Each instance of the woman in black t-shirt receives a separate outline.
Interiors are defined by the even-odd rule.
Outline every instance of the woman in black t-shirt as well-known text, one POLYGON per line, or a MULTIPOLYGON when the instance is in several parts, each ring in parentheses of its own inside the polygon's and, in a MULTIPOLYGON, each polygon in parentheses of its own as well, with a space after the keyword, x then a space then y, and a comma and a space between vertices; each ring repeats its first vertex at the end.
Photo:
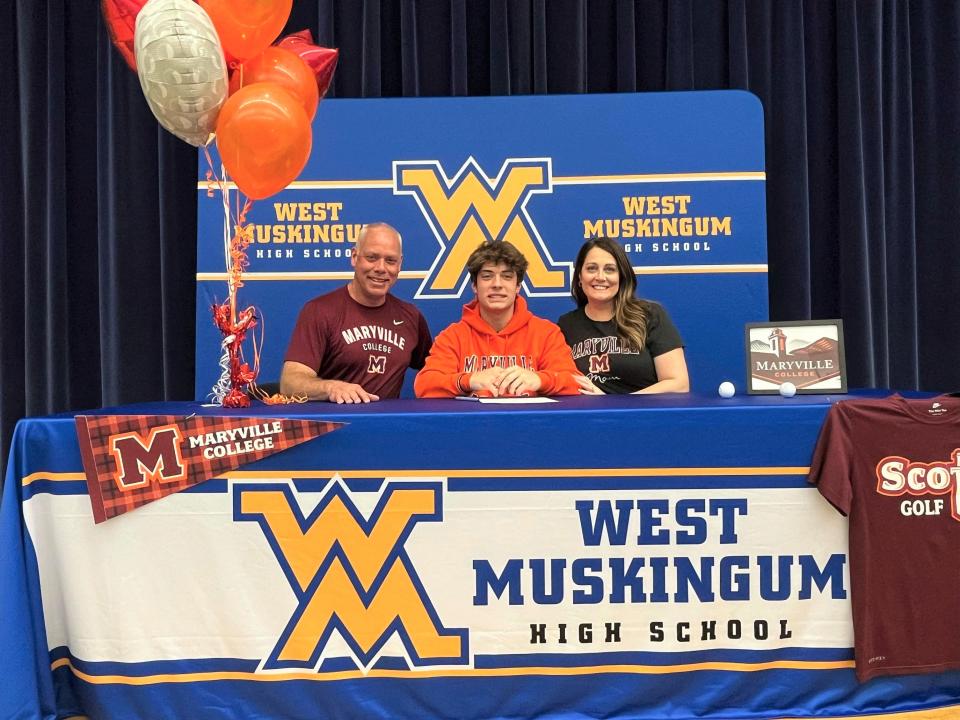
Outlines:
POLYGON ((579 252, 575 263, 572 292, 578 308, 558 318, 558 323, 572 351, 573 357, 583 376, 578 379, 583 394, 689 392, 689 381, 681 337, 662 305, 635 297, 636 280, 631 266, 621 246, 606 237, 587 240, 579 252))

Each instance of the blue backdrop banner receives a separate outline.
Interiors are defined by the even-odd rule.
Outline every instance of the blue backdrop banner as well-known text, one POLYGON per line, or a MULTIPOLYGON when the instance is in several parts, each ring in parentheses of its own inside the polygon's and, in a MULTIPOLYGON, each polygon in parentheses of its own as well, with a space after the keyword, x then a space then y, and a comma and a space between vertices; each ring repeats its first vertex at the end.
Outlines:
MULTIPOLYGON (((464 260, 480 242, 509 240, 523 251, 530 263, 523 289, 535 313, 554 320, 573 307, 569 282, 576 253, 585 239, 604 235, 621 242, 637 274, 640 295, 664 303, 685 339, 693 389, 710 389, 743 373, 743 324, 768 319, 763 116, 758 99, 742 91, 709 92, 492 98, 332 100, 322 103, 313 125, 313 150, 305 171, 285 191, 254 204, 248 216, 253 240, 238 304, 256 306, 265 325, 261 381, 277 380, 297 312, 306 300, 342 285, 352 276, 349 256, 362 223, 385 221, 397 227, 404 239, 403 270, 393 292, 418 304, 435 334, 459 318, 461 305, 473 298, 464 260)), ((219 375, 220 336, 211 319, 210 306, 227 297, 224 207, 220 193, 209 193, 208 162, 201 157, 198 187, 197 397, 206 396, 219 375)))

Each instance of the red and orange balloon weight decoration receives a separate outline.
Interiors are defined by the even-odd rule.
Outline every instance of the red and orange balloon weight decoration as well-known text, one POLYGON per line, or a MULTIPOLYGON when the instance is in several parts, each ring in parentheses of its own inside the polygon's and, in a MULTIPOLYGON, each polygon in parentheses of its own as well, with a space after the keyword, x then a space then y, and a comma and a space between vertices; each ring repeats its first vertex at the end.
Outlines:
POLYGON ((199 4, 207 11, 217 30, 225 52, 241 62, 254 57, 270 46, 280 33, 287 21, 292 7, 292 0, 199 0, 199 4))
POLYGON ((299 98, 310 121, 315 115, 319 99, 318 87, 313 73, 307 64, 291 51, 277 47, 268 47, 262 53, 243 63, 235 69, 230 79, 229 90, 231 95, 241 88, 260 82, 274 82, 288 90, 299 98))
POLYGON ((312 138, 310 122, 299 99, 275 82, 260 82, 240 89, 227 100, 220 112, 216 132, 217 143, 222 163, 239 189, 251 199, 262 199, 282 190, 300 174, 306 164, 311 150, 312 138))
POLYGON ((136 72, 137 68, 134 54, 133 43, 136 19, 139 12, 147 0, 101 0, 101 9, 113 43, 131 69, 136 72))
POLYGON ((314 45, 312 33, 308 30, 303 30, 284 37, 278 42, 277 46, 291 51, 298 55, 311 69, 315 76, 320 100, 326 95, 338 62, 338 50, 314 45))

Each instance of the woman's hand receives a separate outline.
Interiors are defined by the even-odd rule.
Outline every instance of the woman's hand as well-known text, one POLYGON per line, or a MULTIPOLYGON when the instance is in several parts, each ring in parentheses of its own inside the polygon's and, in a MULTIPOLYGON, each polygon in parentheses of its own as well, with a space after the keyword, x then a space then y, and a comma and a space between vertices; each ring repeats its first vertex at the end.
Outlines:
POLYGON ((606 393, 595 385, 589 378, 583 375, 574 375, 574 379, 578 384, 580 394, 591 395, 602 395, 606 393))

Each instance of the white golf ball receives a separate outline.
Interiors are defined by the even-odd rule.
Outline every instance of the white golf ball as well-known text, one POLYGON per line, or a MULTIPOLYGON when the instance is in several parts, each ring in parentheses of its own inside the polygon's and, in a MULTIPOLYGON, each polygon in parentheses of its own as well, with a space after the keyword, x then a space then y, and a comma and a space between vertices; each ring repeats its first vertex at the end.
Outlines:
POLYGON ((797 389, 795 385, 791 382, 788 381, 781 384, 779 388, 779 393, 784 397, 792 397, 796 395, 797 389))
POLYGON ((736 391, 733 383, 728 381, 723 381, 719 386, 718 390, 718 394, 723 398, 730 398, 734 396, 736 391))

